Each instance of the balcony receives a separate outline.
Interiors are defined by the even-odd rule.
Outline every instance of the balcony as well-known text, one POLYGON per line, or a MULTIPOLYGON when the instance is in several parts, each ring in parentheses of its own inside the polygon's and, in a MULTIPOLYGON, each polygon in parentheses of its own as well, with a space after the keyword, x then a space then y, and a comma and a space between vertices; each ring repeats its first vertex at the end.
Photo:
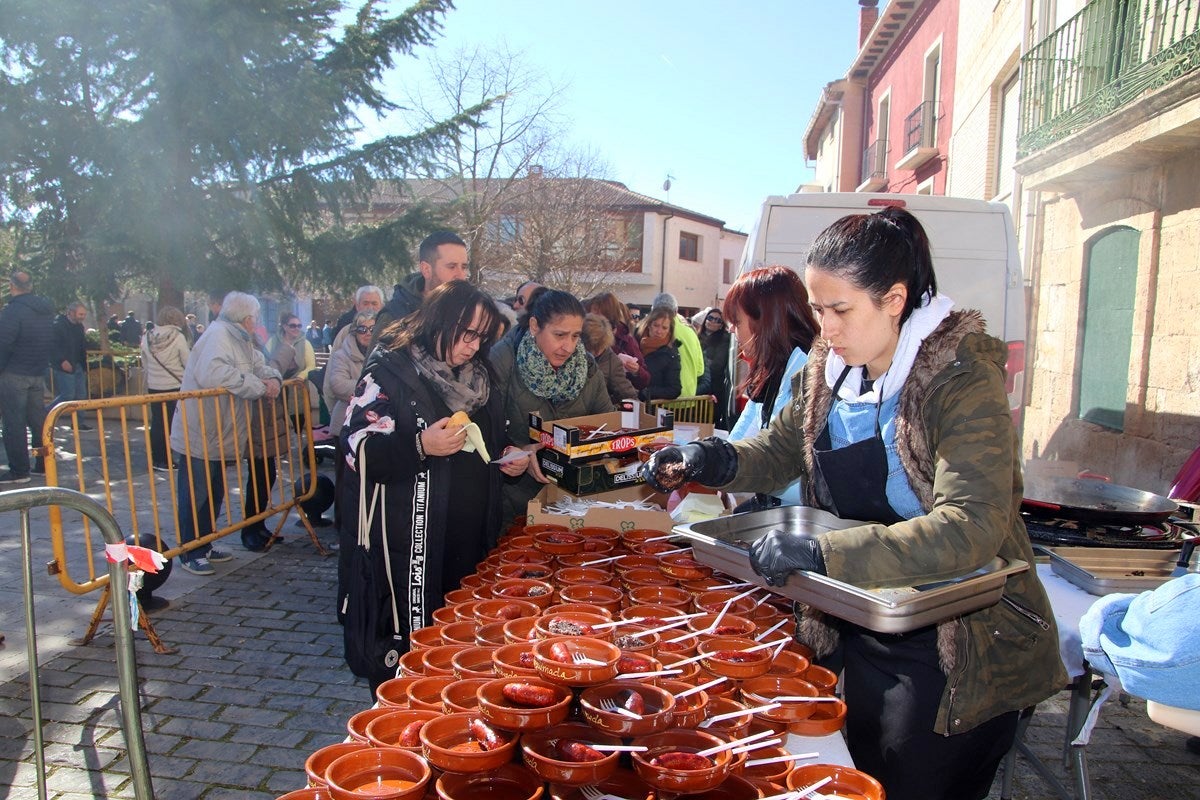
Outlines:
POLYGON ((898 170, 914 170, 939 155, 937 144, 937 123, 941 115, 940 102, 929 99, 919 104, 905 119, 904 125, 905 137, 904 141, 905 145, 904 154, 894 167, 898 170))
POLYGON ((1023 56, 1018 149, 1018 158, 1035 155, 1145 96, 1196 72, 1200 61, 1200 0, 1093 0, 1072 18, 1023 56))
POLYGON ((888 143, 886 139, 878 139, 864 150, 861 170, 862 182, 855 190, 859 192, 870 192, 877 191, 887 185, 887 171, 886 158, 888 150, 888 143))

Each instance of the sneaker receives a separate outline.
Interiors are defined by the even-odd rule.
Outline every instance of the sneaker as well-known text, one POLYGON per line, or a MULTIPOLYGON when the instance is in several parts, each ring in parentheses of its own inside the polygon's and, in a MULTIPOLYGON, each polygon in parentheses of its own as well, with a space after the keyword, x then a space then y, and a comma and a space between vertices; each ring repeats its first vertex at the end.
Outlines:
POLYGON ((220 550, 213 546, 209 551, 207 557, 207 561, 214 563, 220 563, 232 561, 233 557, 230 553, 220 550))
POLYGON ((94 430, 94 426, 84 422, 79 422, 76 428, 81 431, 89 431, 94 430))
POLYGON ((189 573, 201 576, 211 576, 215 574, 215 570, 210 564, 208 559, 204 557, 188 558, 184 556, 179 556, 179 563, 180 567, 189 573))
POLYGON ((45 475, 45 467, 44 460, 40 457, 36 459, 31 467, 31 474, 41 475, 45 475))
POLYGON ((262 552, 266 550, 267 544, 270 538, 269 533, 248 528, 241 531, 241 537, 244 548, 251 552, 262 552))
POLYGON ((163 463, 154 463, 152 468, 156 471, 169 472, 171 468, 169 464, 163 463))
POLYGON ((22 475, 15 474, 10 470, 0 473, 0 484, 20 484, 29 483, 31 479, 28 474, 22 475))

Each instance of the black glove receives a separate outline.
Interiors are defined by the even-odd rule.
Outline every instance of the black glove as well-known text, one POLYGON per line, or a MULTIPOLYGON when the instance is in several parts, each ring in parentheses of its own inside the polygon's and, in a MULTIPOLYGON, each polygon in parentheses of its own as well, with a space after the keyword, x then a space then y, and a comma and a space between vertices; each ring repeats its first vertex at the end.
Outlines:
POLYGON ((752 544, 749 551, 750 564, 755 573, 763 577, 769 586, 783 586, 792 572, 802 569, 826 575, 826 566, 817 540, 808 536, 775 529, 770 531, 752 544))
POLYGON ((689 482, 695 481, 707 486, 719 486, 729 482, 737 471, 737 453, 727 441, 711 437, 680 446, 672 446, 656 451, 641 468, 641 474, 644 480, 657 491, 667 493, 689 482))

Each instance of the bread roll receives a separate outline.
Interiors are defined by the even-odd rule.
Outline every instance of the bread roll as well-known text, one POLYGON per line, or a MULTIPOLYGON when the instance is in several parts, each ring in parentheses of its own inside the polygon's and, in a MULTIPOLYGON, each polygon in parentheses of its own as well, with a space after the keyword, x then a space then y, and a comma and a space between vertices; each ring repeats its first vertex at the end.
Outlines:
POLYGON ((468 414, 462 411, 457 411, 450 418, 449 426, 453 426, 461 428, 471 424, 471 420, 468 414))

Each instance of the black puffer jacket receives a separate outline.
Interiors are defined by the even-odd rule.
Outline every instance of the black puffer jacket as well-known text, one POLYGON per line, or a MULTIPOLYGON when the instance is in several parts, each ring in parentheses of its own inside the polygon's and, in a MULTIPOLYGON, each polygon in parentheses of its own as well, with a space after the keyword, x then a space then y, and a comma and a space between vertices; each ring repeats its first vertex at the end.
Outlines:
POLYGON ((64 314, 58 314, 53 323, 54 343, 48 360, 52 368, 61 369, 61 365, 64 361, 73 365, 86 363, 86 337, 83 325, 75 323, 64 314))
POLYGON ((0 371, 29 376, 40 376, 44 374, 50 357, 53 340, 53 328, 54 308, 47 299, 32 294, 21 294, 13 297, 0 313, 0 371))

